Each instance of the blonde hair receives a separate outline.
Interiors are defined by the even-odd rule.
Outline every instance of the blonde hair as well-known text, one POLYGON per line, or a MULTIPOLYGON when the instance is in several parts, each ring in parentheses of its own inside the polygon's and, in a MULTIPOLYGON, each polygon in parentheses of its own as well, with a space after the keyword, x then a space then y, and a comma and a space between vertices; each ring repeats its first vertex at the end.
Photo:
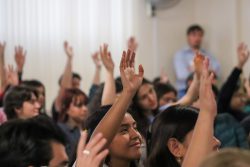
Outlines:
POLYGON ((246 150, 242 150, 234 148, 235 149, 230 148, 232 149, 226 149, 222 150, 219 152, 214 153, 204 160, 200 166, 201 167, 250 167, 250 151, 246 150))

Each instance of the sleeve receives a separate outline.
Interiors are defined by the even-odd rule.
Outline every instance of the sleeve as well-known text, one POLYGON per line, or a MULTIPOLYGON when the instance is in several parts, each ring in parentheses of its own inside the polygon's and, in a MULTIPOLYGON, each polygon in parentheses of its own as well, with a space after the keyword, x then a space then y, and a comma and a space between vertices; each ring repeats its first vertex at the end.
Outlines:
POLYGON ((223 85, 221 89, 220 94, 219 96, 217 106, 218 104, 218 112, 222 113, 223 112, 227 112, 230 107, 230 102, 232 98, 234 91, 237 85, 238 80, 242 71, 243 70, 237 69, 239 68, 234 68, 233 70, 227 79, 227 80, 223 85))
POLYGON ((176 54, 174 58, 174 67, 177 79, 182 81, 186 81, 186 80, 190 73, 188 69, 187 68, 187 63, 186 63, 184 58, 183 60, 183 55, 180 52, 176 53, 176 54))
POLYGON ((89 92, 89 100, 90 102, 93 98, 95 94, 99 87, 99 85, 92 84, 90 89, 89 92))

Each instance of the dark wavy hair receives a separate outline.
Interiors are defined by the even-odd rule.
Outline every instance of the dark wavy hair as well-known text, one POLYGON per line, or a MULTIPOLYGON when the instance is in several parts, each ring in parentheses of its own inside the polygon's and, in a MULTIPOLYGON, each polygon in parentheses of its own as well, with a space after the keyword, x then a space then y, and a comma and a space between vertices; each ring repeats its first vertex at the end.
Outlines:
POLYGON ((194 108, 190 107, 173 106, 168 108, 157 116, 154 121, 152 125, 149 133, 147 139, 147 145, 149 157, 148 158, 148 167, 180 167, 180 164, 177 162, 175 157, 171 153, 166 144, 170 138, 176 138, 179 142, 183 142, 186 136, 190 131, 194 129, 195 124, 198 117, 198 110, 194 108))
POLYGON ((4 112, 6 113, 8 120, 17 118, 18 116, 16 112, 16 109, 18 109, 22 108, 24 102, 28 101, 32 99, 32 94, 34 94, 37 98, 38 96, 38 94, 36 90, 25 86, 17 86, 9 89, 6 93, 4 99, 4 112))
POLYGON ((71 88, 73 89, 68 89, 66 90, 62 100, 62 111, 61 115, 63 122, 65 122, 69 119, 68 118, 67 112, 69 108, 71 103, 77 103, 73 101, 75 97, 83 96, 83 101, 79 102, 82 104, 75 104, 78 105, 87 105, 88 103, 88 98, 86 94, 84 92, 77 88, 71 88))

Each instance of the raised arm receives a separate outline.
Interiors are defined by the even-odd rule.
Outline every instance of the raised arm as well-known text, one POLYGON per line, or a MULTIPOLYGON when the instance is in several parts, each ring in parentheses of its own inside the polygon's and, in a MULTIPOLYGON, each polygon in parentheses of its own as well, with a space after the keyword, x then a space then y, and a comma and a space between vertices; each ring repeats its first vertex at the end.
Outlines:
POLYGON ((101 61, 99 56, 99 52, 95 52, 92 56, 93 61, 95 65, 95 72, 93 80, 93 83, 91 84, 95 85, 99 85, 100 83, 100 77, 101 65, 101 61))
POLYGON ((0 95, 5 89, 6 84, 5 79, 5 75, 4 68, 5 64, 4 57, 4 53, 6 44, 4 43, 0 43, 0 95))
POLYGON ((55 102, 55 106, 57 111, 61 111, 61 108, 62 104, 61 104, 65 89, 68 89, 72 87, 72 66, 73 52, 73 48, 70 46, 69 45, 67 41, 65 41, 64 44, 64 49, 67 56, 67 60, 64 72, 61 80, 60 89, 57 97, 55 102))
POLYGON ((134 62, 135 56, 135 52, 131 53, 129 49, 126 53, 124 50, 120 65, 120 70, 121 78, 123 86, 123 90, 119 98, 118 99, 100 122, 94 131, 92 135, 92 137, 99 133, 102 133, 105 139, 106 137, 107 141, 106 147, 107 146, 112 142, 112 141, 114 137, 117 132, 120 125, 129 106, 133 97, 140 86, 142 82, 144 73, 144 70, 141 64, 139 67, 139 74, 135 74, 134 62))
POLYGON ((105 82, 104 87, 101 103, 102 106, 107 105, 113 104, 115 100, 116 96, 116 90, 114 76, 114 63, 112 59, 111 54, 108 50, 108 46, 109 45, 105 44, 104 45, 100 47, 100 51, 101 59, 103 63, 106 70, 105 82))
POLYGON ((180 100, 173 104, 174 105, 188 106, 193 104, 197 99, 198 101, 199 96, 200 78, 202 71, 203 62, 205 58, 205 57, 198 52, 197 52, 195 57, 193 61, 194 61, 195 73, 194 78, 187 92, 180 100))
POLYGON ((90 103, 93 99, 100 85, 101 79, 100 75, 101 71, 101 61, 99 56, 99 52, 95 52, 92 56, 92 59, 95 65, 95 73, 93 79, 92 84, 89 91, 89 101, 90 103))
POLYGON ((20 83, 22 80, 23 68, 25 63, 26 57, 26 53, 28 52, 24 51, 24 50, 22 46, 16 46, 15 49, 15 60, 17 68, 17 69, 19 80, 20 83))
POLYGON ((193 135, 189 146, 183 162, 182 167, 198 167, 203 160, 208 154, 212 152, 213 148, 213 144, 214 136, 213 138, 214 130, 214 121, 215 117, 217 114, 217 107, 214 95, 212 89, 213 72, 210 76, 209 73, 208 67, 209 67, 208 59, 205 59, 200 84, 200 110, 198 118, 196 124, 194 128, 193 135))
POLYGON ((241 73, 242 73, 243 68, 246 63, 248 59, 250 54, 248 49, 246 45, 244 43, 240 43, 238 47, 237 52, 238 59, 238 63, 231 73, 227 79, 227 80, 223 85, 221 89, 220 94, 218 100, 218 111, 221 112, 227 112, 229 107, 230 107, 230 102, 232 98, 233 94, 241 73))

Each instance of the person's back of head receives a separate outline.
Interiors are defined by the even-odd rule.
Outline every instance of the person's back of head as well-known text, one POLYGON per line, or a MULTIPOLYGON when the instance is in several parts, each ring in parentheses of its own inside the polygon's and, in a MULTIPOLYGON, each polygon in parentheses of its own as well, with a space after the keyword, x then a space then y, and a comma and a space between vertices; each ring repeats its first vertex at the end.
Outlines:
MULTIPOLYGON (((196 121, 198 117, 198 110, 190 107, 173 106, 168 108, 164 111, 157 115, 149 131, 147 138, 147 146, 149 155, 148 160, 148 167, 156 167, 154 166, 161 167, 181 167, 180 162, 177 161, 178 157, 172 153, 171 148, 170 149, 168 143, 172 138, 179 143, 184 143, 189 132, 191 132, 194 128, 196 121)), ((177 143, 174 144, 177 145, 177 143)))
POLYGON ((40 116, 25 120, 18 119, 10 121, 0 126, 0 162, 1 166, 21 167, 34 166, 42 166, 55 165, 62 165, 67 163, 67 158, 64 146, 66 142, 63 133, 55 123, 49 118, 45 116, 40 116), (56 161, 55 158, 59 158, 56 161))
POLYGON ((250 167, 250 151, 246 150, 242 150, 234 148, 235 149, 230 148, 232 149, 225 149, 215 153, 211 155, 205 160, 203 162, 200 166, 201 167, 250 167))

